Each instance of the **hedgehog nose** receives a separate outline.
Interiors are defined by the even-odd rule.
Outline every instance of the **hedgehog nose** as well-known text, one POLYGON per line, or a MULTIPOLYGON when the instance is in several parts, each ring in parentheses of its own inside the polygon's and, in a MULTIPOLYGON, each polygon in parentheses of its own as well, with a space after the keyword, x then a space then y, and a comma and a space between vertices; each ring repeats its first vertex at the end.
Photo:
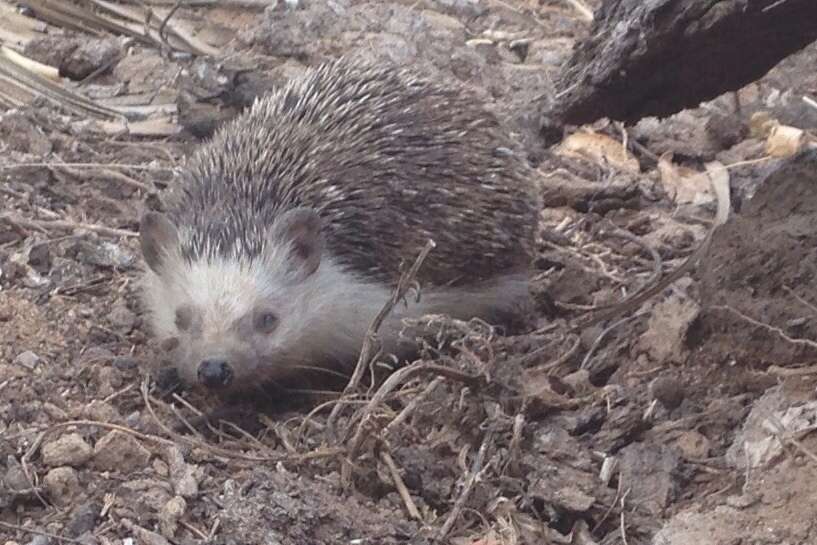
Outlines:
POLYGON ((229 384, 233 376, 232 370, 226 360, 220 359, 207 359, 202 361, 199 365, 197 373, 199 382, 209 388, 216 388, 226 386, 229 384))

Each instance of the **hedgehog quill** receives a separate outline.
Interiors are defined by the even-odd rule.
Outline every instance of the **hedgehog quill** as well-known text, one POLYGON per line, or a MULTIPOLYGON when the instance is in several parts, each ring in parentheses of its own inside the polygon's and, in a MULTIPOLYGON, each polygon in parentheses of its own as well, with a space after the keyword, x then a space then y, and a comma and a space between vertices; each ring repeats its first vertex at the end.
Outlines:
POLYGON ((262 98, 222 128, 192 156, 185 170, 178 198, 164 213, 147 212, 140 223, 140 241, 146 266, 142 292, 154 335, 175 341, 174 359, 182 382, 220 392, 242 392, 317 367, 328 369, 354 365, 371 321, 390 296, 401 275, 401 261, 413 259, 430 238, 437 244, 416 276, 422 287, 420 300, 397 306, 377 334, 384 352, 407 356, 414 348, 398 341, 403 319, 441 313, 460 319, 480 318, 496 324, 519 310, 529 299, 528 278, 539 208, 530 167, 513 148, 496 118, 462 89, 437 83, 410 70, 341 58, 313 68, 262 98))

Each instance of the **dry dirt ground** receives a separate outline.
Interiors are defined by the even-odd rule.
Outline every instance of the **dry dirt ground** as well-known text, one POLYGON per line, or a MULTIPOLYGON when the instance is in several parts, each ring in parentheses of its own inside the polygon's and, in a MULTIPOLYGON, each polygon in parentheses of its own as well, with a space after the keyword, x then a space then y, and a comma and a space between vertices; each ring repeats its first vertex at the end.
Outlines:
MULTIPOLYGON (((216 57, 188 53, 166 44, 38 20, 33 12, 3 1, 5 30, 20 30, 19 53, 59 69, 64 85, 101 105, 129 113, 131 127, 94 118, 42 97, 23 103, 0 102, 0 544, 396 544, 400 543, 519 544, 793 545, 817 543, 817 370, 813 365, 817 347, 817 151, 811 150, 817 113, 817 86, 815 46, 787 60, 758 83, 666 120, 647 119, 626 129, 607 122, 568 132, 558 148, 544 149, 537 135, 537 97, 547 94, 560 64, 589 27, 573 2, 554 0, 311 0, 254 6, 202 5, 172 13, 167 28, 184 26, 215 51, 216 57), (140 212, 159 201, 192 147, 261 92, 314 63, 345 53, 414 64, 479 91, 530 153, 545 200, 536 270, 538 313, 521 331, 505 334, 480 324, 440 323, 444 348, 430 347, 408 375, 337 397, 281 399, 283 406, 266 415, 242 408, 232 422, 202 431, 188 429, 199 414, 220 408, 211 399, 172 390, 159 369, 169 363, 146 330, 135 288, 141 261, 135 236, 140 212), (676 267, 704 239, 716 208, 704 169, 729 176, 733 218, 715 233, 708 256, 695 271, 635 311, 595 325, 571 329, 586 313, 620 300, 676 267)), ((166 6, 152 20, 166 19, 166 6)))

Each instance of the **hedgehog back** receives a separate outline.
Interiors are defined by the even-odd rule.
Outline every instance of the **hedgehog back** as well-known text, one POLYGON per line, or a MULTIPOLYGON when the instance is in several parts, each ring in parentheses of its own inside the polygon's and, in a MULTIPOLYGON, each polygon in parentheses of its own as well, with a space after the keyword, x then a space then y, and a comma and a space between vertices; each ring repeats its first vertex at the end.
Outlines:
POLYGON ((258 101, 246 112, 224 126, 191 158, 181 199, 172 215, 184 234, 182 252, 188 260, 223 258, 251 261, 265 250, 267 229, 280 212, 299 205, 314 208, 322 218, 327 249, 337 262, 366 277, 392 285, 398 280, 401 260, 412 261, 430 237, 438 244, 417 276, 419 281, 436 285, 459 285, 473 283, 525 267, 529 263, 537 214, 528 166, 511 148, 495 117, 461 89, 438 84, 406 70, 339 59, 311 70, 258 101))

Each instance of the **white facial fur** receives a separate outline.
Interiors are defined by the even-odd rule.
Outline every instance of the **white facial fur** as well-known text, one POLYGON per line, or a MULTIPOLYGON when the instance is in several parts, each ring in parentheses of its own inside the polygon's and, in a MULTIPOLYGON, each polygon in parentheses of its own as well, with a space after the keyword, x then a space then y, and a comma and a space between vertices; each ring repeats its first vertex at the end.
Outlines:
MULTIPOLYGON (((161 278, 149 269, 145 278, 145 303, 151 313, 154 332, 160 338, 178 337, 180 341, 177 364, 181 378, 189 384, 195 384, 197 364, 204 358, 215 355, 226 357, 234 369, 233 387, 239 389, 287 374, 299 366, 316 367, 355 363, 368 326, 391 294, 391 289, 364 280, 338 266, 327 251, 314 274, 298 280, 292 272, 288 247, 281 245, 262 259, 249 264, 227 261, 187 263, 177 257, 168 261, 161 278), (232 326, 235 322, 259 306, 271 309, 279 318, 275 331, 265 336, 237 332, 232 326), (178 330, 175 323, 175 312, 181 305, 192 305, 201 318, 201 337, 194 340, 178 330)), ((408 306, 400 303, 380 329, 379 338, 386 351, 395 350, 403 318, 434 314, 447 314, 458 319, 487 318, 496 310, 511 310, 527 297, 527 278, 523 275, 508 275, 489 284, 468 289, 432 288, 423 290, 421 302, 410 301, 408 306)))

